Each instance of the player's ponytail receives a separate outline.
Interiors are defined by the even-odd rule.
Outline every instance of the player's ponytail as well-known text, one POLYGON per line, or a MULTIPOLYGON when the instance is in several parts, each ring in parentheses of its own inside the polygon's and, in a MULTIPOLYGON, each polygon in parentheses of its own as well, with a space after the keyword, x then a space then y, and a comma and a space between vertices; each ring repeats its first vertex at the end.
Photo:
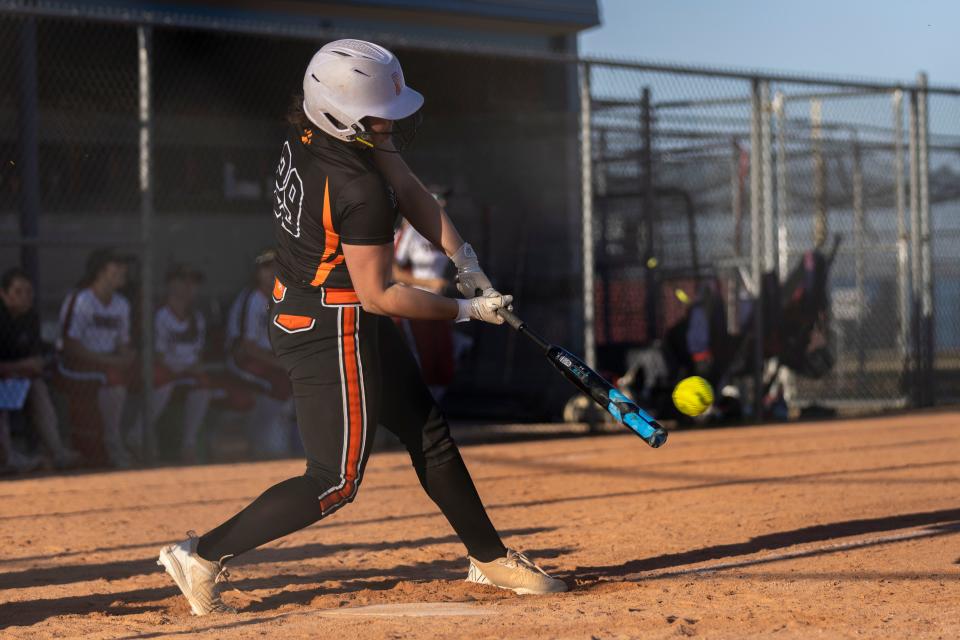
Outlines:
POLYGON ((293 93, 290 105, 287 112, 286 119, 289 124, 302 128, 312 125, 303 108, 303 102, 304 98, 302 93, 293 93))

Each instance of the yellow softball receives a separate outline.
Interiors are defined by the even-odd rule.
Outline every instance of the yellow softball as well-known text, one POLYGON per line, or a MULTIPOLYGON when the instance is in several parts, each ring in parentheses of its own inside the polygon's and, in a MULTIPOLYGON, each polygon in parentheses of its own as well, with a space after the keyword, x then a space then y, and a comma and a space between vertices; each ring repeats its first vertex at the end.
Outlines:
POLYGON ((712 405, 714 398, 712 387, 703 377, 693 376, 684 379, 675 386, 672 395, 673 402, 680 412, 691 417, 697 416, 705 412, 712 405))

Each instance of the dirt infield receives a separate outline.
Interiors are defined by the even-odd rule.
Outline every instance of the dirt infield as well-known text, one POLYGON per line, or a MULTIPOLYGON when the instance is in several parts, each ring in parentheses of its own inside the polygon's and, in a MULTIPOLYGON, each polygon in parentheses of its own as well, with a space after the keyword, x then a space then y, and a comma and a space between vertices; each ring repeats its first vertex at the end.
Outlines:
POLYGON ((568 581, 572 592, 550 597, 516 597, 465 582, 464 551, 421 490, 403 453, 374 454, 357 502, 325 521, 231 563, 233 590, 225 598, 242 609, 239 615, 196 618, 154 561, 159 545, 213 526, 277 480, 299 473, 303 465, 293 461, 38 478, 0 482, 0 636, 13 637, 155 638, 169 636, 359 638, 590 638, 699 636, 713 638, 960 638, 960 413, 933 413, 856 421, 674 433, 664 449, 653 451, 631 435, 464 447, 464 453, 493 519, 508 541, 568 581))

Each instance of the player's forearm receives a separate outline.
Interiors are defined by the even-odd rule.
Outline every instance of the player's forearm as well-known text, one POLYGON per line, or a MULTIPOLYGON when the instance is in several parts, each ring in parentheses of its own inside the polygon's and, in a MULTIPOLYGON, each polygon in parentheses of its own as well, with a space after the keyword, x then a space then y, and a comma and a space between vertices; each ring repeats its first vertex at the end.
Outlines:
POLYGON ((396 193, 403 216, 409 221, 414 228, 430 242, 444 251, 446 255, 451 256, 462 246, 464 241, 449 217, 433 196, 408 167, 402 157, 396 153, 375 153, 374 159, 378 169, 396 193))
POLYGON ((361 298, 364 310, 371 313, 413 319, 424 319, 453 320, 457 318, 459 310, 458 304, 455 300, 418 289, 399 285, 390 285, 377 294, 366 299, 361 298))
POLYGON ((419 233, 436 246, 442 249, 447 256, 451 256, 464 244, 464 240, 447 214, 431 195, 424 188, 422 193, 414 193, 410 200, 417 202, 413 207, 403 209, 404 216, 419 233))

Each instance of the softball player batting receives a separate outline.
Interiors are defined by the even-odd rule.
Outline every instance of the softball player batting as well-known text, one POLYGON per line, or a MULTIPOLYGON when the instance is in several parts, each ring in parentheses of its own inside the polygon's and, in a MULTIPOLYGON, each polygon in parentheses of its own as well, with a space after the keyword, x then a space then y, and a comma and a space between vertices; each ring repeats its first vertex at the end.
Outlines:
POLYGON ((294 392, 298 423, 307 457, 306 474, 275 484, 236 515, 204 535, 163 547, 159 559, 198 614, 233 611, 221 599, 218 581, 228 559, 310 525, 355 499, 377 425, 382 424, 405 444, 421 484, 466 546, 469 556, 468 581, 490 584, 524 594, 566 591, 565 583, 546 574, 522 554, 505 548, 488 517, 443 416, 421 378, 415 360, 389 316, 503 323, 497 312, 513 300, 493 289, 470 245, 465 243, 442 208, 408 168, 394 146, 416 127, 401 124, 419 111, 424 97, 405 85, 401 67, 391 51, 360 40, 339 40, 320 48, 306 68, 301 106, 294 110, 275 176, 274 216, 278 274, 273 288, 270 327, 271 346, 289 374, 294 392), (421 234, 446 252, 458 269, 458 289, 468 299, 454 299, 391 283, 394 224, 400 212, 421 234))

